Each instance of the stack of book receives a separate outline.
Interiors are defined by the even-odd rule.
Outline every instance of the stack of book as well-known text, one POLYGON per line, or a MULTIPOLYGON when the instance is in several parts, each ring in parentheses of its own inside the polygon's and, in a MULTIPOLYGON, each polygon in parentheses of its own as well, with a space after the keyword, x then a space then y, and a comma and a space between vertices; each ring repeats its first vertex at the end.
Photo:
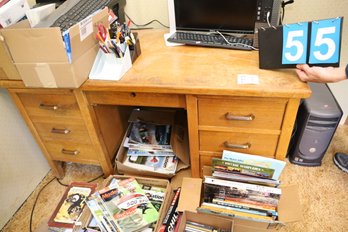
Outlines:
POLYGON ((129 133, 123 145, 124 147, 128 148, 126 157, 123 163, 124 165, 138 169, 168 174, 174 174, 176 171, 178 160, 174 152, 170 143, 171 141, 172 125, 164 125, 139 121, 131 123, 129 133))
POLYGON ((87 204, 100 230, 108 232, 123 232, 144 231, 142 230, 152 231, 159 217, 159 210, 163 202, 165 189, 157 187, 152 187, 140 185, 134 177, 123 179, 119 179, 113 178, 110 184, 94 193, 87 201, 87 204))
POLYGON ((270 221, 277 220, 278 214, 277 209, 281 194, 281 189, 279 187, 280 182, 279 178, 282 171, 285 166, 285 162, 269 158, 241 153, 228 151, 224 151, 222 159, 213 158, 212 163, 212 176, 206 176, 204 182, 204 198, 201 206, 197 211, 208 213, 212 213, 224 216, 245 218, 253 220, 270 221))

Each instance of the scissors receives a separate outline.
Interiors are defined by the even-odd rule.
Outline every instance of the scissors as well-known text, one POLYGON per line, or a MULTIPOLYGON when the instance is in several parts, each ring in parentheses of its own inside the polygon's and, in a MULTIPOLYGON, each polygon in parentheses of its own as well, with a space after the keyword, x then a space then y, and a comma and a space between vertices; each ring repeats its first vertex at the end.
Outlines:
POLYGON ((105 44, 106 42, 109 38, 108 31, 104 25, 100 24, 97 27, 98 31, 96 37, 101 43, 105 44))

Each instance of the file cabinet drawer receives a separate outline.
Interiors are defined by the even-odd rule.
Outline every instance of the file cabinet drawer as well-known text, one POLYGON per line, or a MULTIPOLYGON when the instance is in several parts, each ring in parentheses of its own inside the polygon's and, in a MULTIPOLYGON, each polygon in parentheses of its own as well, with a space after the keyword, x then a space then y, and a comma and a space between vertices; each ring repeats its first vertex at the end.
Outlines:
POLYGON ((42 140, 47 142, 52 141, 57 141, 72 142, 84 144, 90 144, 91 142, 88 133, 87 129, 82 122, 71 123, 73 122, 62 122, 58 123, 48 122, 34 122, 34 125, 42 140))
POLYGON ((245 98, 227 98, 229 99, 221 98, 202 98, 198 100, 199 124, 201 126, 209 126, 232 127, 248 128, 271 129, 280 129, 286 104, 286 100, 275 100, 269 99, 265 100, 261 99, 245 98))
POLYGON ((274 156, 278 140, 278 135, 268 134, 262 134, 240 133, 221 132, 209 131, 200 131, 199 141, 200 145, 200 151, 222 152, 224 150, 231 150, 239 152, 247 153, 252 154, 256 154, 273 158, 274 156))
POLYGON ((53 142, 46 142, 46 147, 50 154, 53 160, 65 161, 68 162, 89 163, 93 163, 97 164, 99 163, 97 157, 98 157, 92 145, 93 144, 85 144, 73 143, 69 141, 70 142, 61 142, 57 143, 53 142))
POLYGON ((69 94, 42 94, 22 93, 18 93, 18 95, 32 121, 40 121, 40 118, 55 117, 65 117, 71 120, 75 118, 81 118, 81 114, 76 100, 74 95, 70 91, 69 94))

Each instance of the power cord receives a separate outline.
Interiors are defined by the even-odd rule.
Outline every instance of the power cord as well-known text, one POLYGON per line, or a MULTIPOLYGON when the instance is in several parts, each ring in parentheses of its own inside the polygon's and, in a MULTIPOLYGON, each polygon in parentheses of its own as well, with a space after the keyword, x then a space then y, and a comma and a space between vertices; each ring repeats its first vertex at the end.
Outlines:
POLYGON ((237 42, 233 43, 229 42, 223 34, 219 31, 214 31, 221 36, 227 44, 234 45, 240 45, 251 49, 252 50, 258 50, 258 49, 250 45, 245 44, 243 43, 239 43, 237 42))
POLYGON ((145 27, 155 22, 159 23, 162 26, 166 28, 168 28, 170 27, 160 22, 159 20, 155 19, 148 22, 144 24, 139 24, 135 23, 133 19, 126 13, 125 14, 126 16, 132 24, 138 27, 145 27))
POLYGON ((282 25, 283 19, 284 21, 285 13, 285 6, 291 4, 295 3, 294 2, 294 0, 290 0, 288 1, 282 1, 281 5, 282 9, 282 17, 281 15, 279 24, 282 25))
MULTIPOLYGON (((57 180, 57 182, 61 185, 65 187, 67 187, 70 185, 64 184, 56 177, 52 179, 47 183, 39 190, 38 195, 37 195, 32 208, 30 216, 29 229, 30 232, 32 232, 32 220, 34 212, 36 205, 36 204, 41 193, 53 180, 57 180)), ((102 173, 101 175, 86 182, 88 182, 89 183, 94 181, 98 179, 104 175, 102 173)))

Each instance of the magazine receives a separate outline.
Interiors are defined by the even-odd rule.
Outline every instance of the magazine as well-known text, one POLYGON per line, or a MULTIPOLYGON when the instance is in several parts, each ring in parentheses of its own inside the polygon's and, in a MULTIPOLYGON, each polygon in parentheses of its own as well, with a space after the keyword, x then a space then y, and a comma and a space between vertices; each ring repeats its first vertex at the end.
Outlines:
POLYGON ((171 131, 171 125, 160 125, 139 121, 141 122, 135 122, 132 124, 131 131, 129 137, 129 143, 143 144, 160 145, 170 145, 171 131))
POLYGON ((212 158, 212 166, 214 171, 216 170, 223 171, 231 173, 236 173, 255 177, 271 179, 272 178, 274 173, 274 169, 257 166, 248 164, 240 163, 232 161, 224 160, 216 158, 212 158))
POLYGON ((158 156, 126 156, 124 161, 123 163, 124 165, 138 169, 156 172, 165 173, 175 173, 177 168, 178 160, 176 157, 170 156, 156 157, 158 156))
POLYGON ((222 159, 225 160, 244 164, 257 166, 267 168, 274 169, 274 171, 273 175, 270 179, 278 180, 287 162, 283 161, 274 159, 255 155, 251 155, 243 153, 231 151, 224 150, 223 152, 222 159))
POLYGON ((114 182, 110 185, 98 191, 98 195, 108 210, 113 216, 123 231, 137 231, 140 229, 144 228, 157 221, 159 217, 159 214, 148 198, 143 190, 134 178, 130 178, 114 182))

